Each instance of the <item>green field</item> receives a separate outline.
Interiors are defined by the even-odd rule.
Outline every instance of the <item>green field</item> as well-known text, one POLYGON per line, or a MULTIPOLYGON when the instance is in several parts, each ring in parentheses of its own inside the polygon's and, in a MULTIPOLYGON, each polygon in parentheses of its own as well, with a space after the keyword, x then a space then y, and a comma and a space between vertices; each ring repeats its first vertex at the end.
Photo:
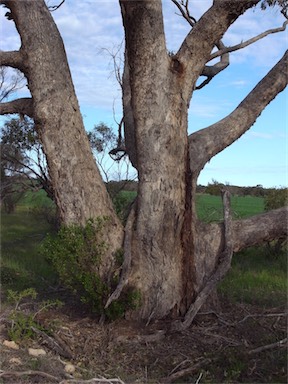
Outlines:
MULTIPOLYGON (((222 200, 220 196, 214 196, 206 194, 198 194, 196 203, 197 207, 197 212, 199 219, 208 222, 217 221, 222 220, 223 216, 223 211, 222 200)), ((247 217, 264 212, 264 199, 259 197, 249 196, 231 196, 231 207, 234 219, 238 219, 247 217)))
POLYGON ((44 217, 47 212, 51 213, 55 209, 53 204, 44 191, 40 191, 36 193, 28 192, 20 202, 15 211, 8 214, 1 211, 1 285, 5 287, 20 290, 30 287, 36 287, 40 290, 55 281, 55 274, 51 267, 44 259, 40 257, 39 246, 48 232, 52 230, 51 226, 44 217))
MULTIPOLYGON (((40 290, 55 283, 56 277, 50 265, 41 255, 39 251, 39 246, 47 234, 53 229, 44 217, 53 214, 53 205, 43 190, 36 193, 28 192, 20 202, 13 214, 6 214, 2 212, 1 218, 2 266, 1 283, 4 288, 10 288, 19 290, 29 287, 34 287, 40 290)), ((266 246, 262 246, 244 251, 235 255, 233 259, 232 268, 225 279, 219 287, 219 292, 232 301, 251 303, 267 306, 284 304, 286 300, 287 284, 286 274, 287 266, 286 256, 284 251, 276 255, 270 252, 266 246)), ((207 222, 222 220, 222 202, 220 197, 202 194, 197 196, 197 211, 199 218, 207 222)), ((244 218, 264 211, 264 198, 250 196, 240 197, 234 196, 231 200, 233 214, 234 218, 244 218)), ((116 202, 116 206, 118 213, 135 198, 136 192, 122 191, 116 202)))

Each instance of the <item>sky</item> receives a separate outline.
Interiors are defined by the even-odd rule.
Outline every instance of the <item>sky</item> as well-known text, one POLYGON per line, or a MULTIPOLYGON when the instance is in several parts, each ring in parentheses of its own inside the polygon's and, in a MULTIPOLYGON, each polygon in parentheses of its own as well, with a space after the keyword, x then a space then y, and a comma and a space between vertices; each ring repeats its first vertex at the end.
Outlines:
MULTIPOLYGON (((118 0, 67 0, 57 11, 52 13, 63 39, 86 130, 91 130, 96 123, 103 122, 115 129, 122 116, 121 97, 120 87, 114 76, 112 54, 119 52, 117 59, 121 65, 124 42, 124 33, 118 0)), ((215 180, 233 185, 246 186, 262 185, 267 188, 288 186, 287 169, 287 89, 271 102, 250 130, 228 148, 213 158, 205 167, 199 176, 198 183, 204 185, 215 180)), ((280 59, 285 51, 287 44, 287 31, 270 35, 248 47, 230 54, 230 65, 202 89, 194 92, 190 105, 188 134, 203 128, 216 122, 230 113, 280 59)), ((276 7, 263 11, 258 7, 248 11, 231 26, 223 37, 224 45, 235 45, 269 29, 282 26, 284 18, 276 7)), ((162 0, 167 49, 176 52, 190 29, 188 24, 179 14, 178 10, 171 0, 162 0)), ((4 16, 7 10, 0 7, 0 50, 19 50, 20 40, 12 21, 8 21, 4 16)), ((211 5, 213 0, 190 0, 190 12, 197 20, 211 5)), ((20 97, 28 96, 26 87, 15 96, 20 97)), ((48 5, 55 5, 60 0, 47 0, 48 5)))

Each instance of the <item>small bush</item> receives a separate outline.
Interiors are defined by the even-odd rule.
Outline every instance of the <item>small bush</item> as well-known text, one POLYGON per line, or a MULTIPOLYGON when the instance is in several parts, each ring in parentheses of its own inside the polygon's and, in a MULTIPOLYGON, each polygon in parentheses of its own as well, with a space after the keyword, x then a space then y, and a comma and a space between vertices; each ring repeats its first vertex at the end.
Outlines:
POLYGON ((58 300, 51 301, 51 300, 40 302, 38 306, 38 310, 33 312, 25 312, 21 309, 20 305, 29 298, 35 300, 37 296, 37 293, 34 288, 29 288, 22 291, 18 291, 10 290, 7 291, 7 301, 16 307, 12 311, 9 317, 11 324, 8 333, 10 339, 16 342, 21 340, 34 338, 36 330, 47 331, 38 323, 37 319, 37 315, 47 309, 53 307, 58 307, 62 306, 62 302, 58 300))
POLYGON ((103 241, 103 228, 108 218, 98 218, 95 220, 90 219, 84 227, 74 225, 61 227, 56 237, 48 236, 42 246, 42 251, 47 258, 51 261, 64 285, 74 293, 79 295, 83 302, 91 305, 94 312, 100 312, 103 308, 103 297, 107 296, 107 287, 101 280, 99 276, 99 268, 101 260, 108 248, 107 244, 103 241))
POLYGON ((288 205, 288 189, 286 188, 281 188, 279 189, 272 189, 270 190, 265 198, 265 203, 264 201, 265 207, 265 211, 268 211, 274 209, 280 208, 284 206, 288 205))
POLYGON ((138 306, 140 298, 138 293, 132 289, 128 289, 124 292, 119 300, 112 302, 107 310, 104 309, 107 299, 117 286, 119 278, 119 273, 123 260, 123 250, 118 250, 115 255, 115 271, 109 284, 101 279, 99 273, 99 269, 102 258, 105 256, 108 246, 103 239, 103 231, 108 219, 100 217, 94 220, 90 219, 84 227, 74 225, 61 227, 56 237, 48 236, 42 246, 42 251, 47 258, 51 261, 57 272, 62 283, 75 294, 80 297, 81 301, 90 306, 92 312, 100 314, 104 314, 110 319, 114 319, 123 316, 126 309, 132 309, 138 306))

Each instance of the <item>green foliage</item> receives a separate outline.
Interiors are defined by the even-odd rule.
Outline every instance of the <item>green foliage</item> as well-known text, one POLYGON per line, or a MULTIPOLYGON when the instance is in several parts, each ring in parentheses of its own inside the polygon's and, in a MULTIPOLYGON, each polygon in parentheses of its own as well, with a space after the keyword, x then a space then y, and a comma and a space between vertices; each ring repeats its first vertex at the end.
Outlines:
POLYGON ((133 290, 128 289, 122 294, 120 299, 111 303, 108 309, 104 309, 107 300, 112 291, 117 287, 119 276, 119 270, 122 264, 124 255, 122 249, 118 250, 115 255, 116 270, 111 282, 109 284, 101 279, 99 272, 100 263, 108 248, 107 244, 103 240, 103 230, 108 219, 99 217, 95 220, 90 219, 84 227, 74 225, 70 226, 63 226, 58 233, 56 237, 48 236, 42 246, 42 251, 47 258, 51 261, 64 285, 68 288, 76 295, 80 297, 81 301, 89 306, 92 312, 100 314, 104 314, 110 319, 114 319, 123 316, 126 310, 136 308, 139 304, 140 300, 139 293, 133 290))
POLYGON ((7 290, 7 301, 10 303, 15 305, 15 309, 17 309, 19 306, 20 302, 29 297, 33 299, 36 299, 37 295, 37 293, 35 289, 33 288, 28 288, 20 292, 12 290, 11 289, 7 290))
POLYGON ((25 339, 29 339, 33 338, 35 333, 33 329, 34 328, 40 329, 42 330, 37 323, 33 318, 33 315, 30 314, 28 315, 22 312, 18 311, 13 311, 9 317, 11 321, 11 327, 8 331, 8 335, 10 339, 16 342, 25 339))
POLYGON ((131 310, 139 308, 141 304, 141 295, 139 291, 134 289, 128 288, 121 293, 121 297, 116 301, 113 301, 107 309, 105 309, 105 315, 106 315, 108 319, 113 320, 123 317, 126 311, 130 309, 131 310))
POLYGON ((92 131, 87 133, 88 138, 90 143, 91 149, 97 153, 100 153, 111 149, 117 145, 117 138, 115 134, 113 132, 112 128, 108 126, 105 123, 101 122, 99 124, 95 125, 92 131))
POLYGON ((121 221, 124 223, 126 222, 128 215, 130 211, 131 204, 132 204, 136 196, 135 192, 124 191, 120 191, 119 193, 115 195, 112 199, 114 206, 116 212, 121 221))
POLYGON ((212 182, 213 183, 208 183, 206 190, 206 194, 207 193, 211 195, 217 196, 221 196, 221 190, 223 189, 224 185, 225 184, 220 183, 213 179, 212 182))
POLYGON ((288 205, 288 189, 286 188, 282 188, 278 189, 270 189, 264 201, 265 211, 269 211, 270 210, 279 208, 288 205))
POLYGON ((35 329, 44 330, 44 328, 37 322, 36 318, 39 313, 52 307, 58 307, 58 308, 62 306, 62 302, 58 300, 49 300, 41 302, 37 311, 33 313, 26 313, 20 309, 20 305, 25 299, 30 298, 35 300, 37 296, 37 291, 33 288, 28 288, 22 291, 7 290, 7 300, 16 307, 11 313, 9 317, 11 321, 11 326, 8 332, 10 339, 16 342, 25 339, 29 339, 35 337, 35 329))
POLYGON ((83 302, 89 304, 92 308, 92 312, 102 312, 104 301, 108 293, 108 288, 101 280, 99 276, 99 268, 101 260, 104 256, 108 248, 107 244, 103 241, 103 229, 108 219, 99 217, 95 220, 90 219, 84 227, 74 225, 61 227, 56 237, 48 236, 42 246, 42 253, 51 261, 64 285, 80 297, 83 302))

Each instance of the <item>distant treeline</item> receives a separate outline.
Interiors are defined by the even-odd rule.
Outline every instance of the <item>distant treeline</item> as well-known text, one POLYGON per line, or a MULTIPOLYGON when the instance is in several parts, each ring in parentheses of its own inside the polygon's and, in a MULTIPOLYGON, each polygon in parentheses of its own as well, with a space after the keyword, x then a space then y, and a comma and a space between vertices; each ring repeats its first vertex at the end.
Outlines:
POLYGON ((197 186, 197 193, 204 193, 212 195, 221 195, 221 190, 227 187, 232 195, 243 196, 249 196, 262 197, 264 198, 268 196, 272 193, 276 191, 280 191, 284 194, 288 194, 288 188, 280 187, 282 188, 265 188, 261 185, 251 186, 247 186, 243 187, 223 184, 216 181, 214 181, 206 186, 201 185, 197 186))
MULTIPOLYGON (((286 192, 288 195, 288 188, 265 188, 261 185, 243 187, 239 186, 229 185, 214 181, 206 186, 200 185, 197 186, 197 193, 204 193, 217 196, 221 196, 221 190, 224 188, 228 188, 232 195, 242 196, 246 196, 267 197, 271 192, 280 190, 286 192)), ((124 181, 111 181, 107 183, 107 187, 109 191, 125 190, 128 191, 137 191, 138 182, 136 181, 126 180, 128 181, 122 180, 124 181)))

